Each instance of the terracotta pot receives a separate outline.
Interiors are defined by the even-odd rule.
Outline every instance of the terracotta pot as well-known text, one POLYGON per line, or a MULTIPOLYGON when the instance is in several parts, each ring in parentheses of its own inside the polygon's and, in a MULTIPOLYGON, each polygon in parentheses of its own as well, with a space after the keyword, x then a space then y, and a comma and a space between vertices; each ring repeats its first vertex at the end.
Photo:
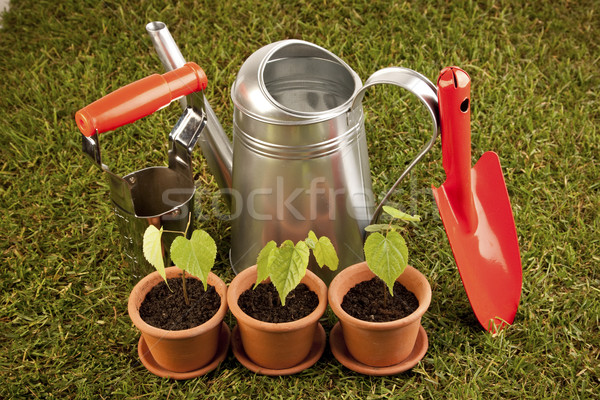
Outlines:
MULTIPOLYGON (((129 297, 128 306, 128 313, 133 323, 140 331, 155 361, 164 369, 175 372, 184 372, 196 370, 208 364, 215 356, 218 346, 221 325, 227 311, 227 286, 219 277, 210 272, 208 279, 208 284, 214 286, 221 299, 221 304, 216 314, 210 319, 201 325, 188 329, 176 331, 165 330, 147 324, 139 315, 139 309, 147 294, 151 289, 164 279, 157 272, 153 272, 142 279, 133 289, 129 297)), ((180 277, 182 272, 178 267, 170 267, 166 269, 167 279, 180 277)), ((196 279, 187 274, 187 279, 196 279)))
POLYGON ((420 326, 421 318, 430 305, 431 297, 431 288, 425 276, 409 265, 397 280, 416 296, 419 302, 419 308, 410 315, 404 318, 388 322, 369 322, 358 319, 345 312, 341 306, 345 294, 358 283, 372 279, 376 275, 368 268, 366 261, 349 267, 340 272, 334 279, 330 285, 328 294, 329 304, 335 314, 339 318, 346 347, 351 355, 358 361, 364 364, 375 367, 384 367, 398 364, 407 358, 414 348, 420 326))
POLYGON ((229 307, 237 322, 242 344, 247 357, 261 367, 276 370, 281 370, 297 366, 309 355, 317 329, 319 318, 324 314, 327 304, 327 287, 315 274, 308 270, 301 282, 307 285, 309 289, 317 294, 319 301, 317 308, 307 316, 299 320, 282 323, 276 323, 264 322, 253 318, 242 311, 238 304, 238 299, 243 292, 253 287, 257 278, 256 266, 252 266, 238 274, 229 285, 227 294, 229 307))

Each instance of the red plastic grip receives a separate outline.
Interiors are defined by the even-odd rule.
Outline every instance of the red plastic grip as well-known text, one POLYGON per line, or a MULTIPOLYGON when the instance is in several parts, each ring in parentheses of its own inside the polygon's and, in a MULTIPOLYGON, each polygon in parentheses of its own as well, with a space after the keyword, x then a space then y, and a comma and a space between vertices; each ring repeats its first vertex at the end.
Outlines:
POLYGON ((179 68, 161 75, 155 74, 142 79, 120 88, 83 108, 77 112, 75 116, 76 122, 82 134, 88 137, 115 129, 149 115, 179 98, 197 91, 204 90, 207 86, 207 78, 205 73, 197 64, 190 62, 179 68))

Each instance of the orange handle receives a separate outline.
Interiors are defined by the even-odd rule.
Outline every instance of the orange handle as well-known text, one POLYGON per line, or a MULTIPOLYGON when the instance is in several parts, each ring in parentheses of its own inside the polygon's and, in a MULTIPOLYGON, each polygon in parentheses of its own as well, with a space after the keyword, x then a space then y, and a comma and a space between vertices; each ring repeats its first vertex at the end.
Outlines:
POLYGON ((205 73, 197 64, 190 62, 179 68, 161 75, 155 74, 142 79, 120 88, 83 108, 77 112, 75 116, 76 122, 82 134, 88 137, 115 129, 149 115, 179 98, 194 92, 204 90, 207 86, 207 78, 205 73))

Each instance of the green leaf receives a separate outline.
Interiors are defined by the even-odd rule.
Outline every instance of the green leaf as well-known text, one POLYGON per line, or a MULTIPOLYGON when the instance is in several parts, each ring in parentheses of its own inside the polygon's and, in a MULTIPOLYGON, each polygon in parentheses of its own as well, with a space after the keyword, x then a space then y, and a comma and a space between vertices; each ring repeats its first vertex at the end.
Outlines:
POLYGON ((259 254, 257 260, 257 279, 254 288, 255 288, 263 281, 269 277, 269 257, 273 249, 277 249, 277 245, 275 241, 269 241, 264 247, 259 254))
POLYGON ((404 239, 397 231, 389 231, 385 237, 380 233, 374 233, 368 236, 364 246, 366 261, 369 268, 386 283, 391 294, 393 295, 393 286, 395 281, 405 269, 408 263, 408 250, 404 239))
POLYGON ((143 254, 146 259, 158 272, 165 281, 166 283, 166 275, 161 240, 163 231, 162 227, 158 229, 153 225, 149 225, 146 230, 143 237, 143 254))
POLYGON ((421 217, 418 215, 410 215, 394 208, 389 206, 383 206, 383 211, 385 212, 394 218, 406 221, 412 221, 417 222, 421 220, 421 217))
POLYGON ((278 291, 282 305, 285 305, 285 299, 289 293, 298 285, 305 274, 308 265, 309 255, 309 249, 306 243, 303 241, 298 242, 294 247, 293 241, 287 240, 278 248, 273 249, 269 258, 269 267, 271 280, 278 291))
POLYGON ((388 230, 389 226, 389 224, 371 224, 373 225, 369 225, 364 228, 366 232, 379 232, 383 231, 388 230))
POLYGON ((308 234, 308 236, 305 240, 305 242, 311 250, 314 250, 318 241, 316 234, 311 230, 310 230, 308 234))
POLYGON ((366 232, 383 232, 391 230, 398 230, 402 228, 398 225, 394 224, 375 224, 371 225, 368 225, 365 229, 366 232))
POLYGON ((216 244, 210 235, 201 229, 194 231, 190 240, 182 236, 178 236, 173 242, 171 246, 171 257, 174 263, 181 269, 200 279, 203 282, 205 291, 207 288, 207 282, 208 274, 213 267, 217 251, 216 244))
POLYGON ((335 248, 329 238, 323 236, 318 239, 313 250, 313 253, 318 264, 322 268, 326 265, 331 271, 335 271, 338 267, 339 263, 339 259, 336 252, 335 248))

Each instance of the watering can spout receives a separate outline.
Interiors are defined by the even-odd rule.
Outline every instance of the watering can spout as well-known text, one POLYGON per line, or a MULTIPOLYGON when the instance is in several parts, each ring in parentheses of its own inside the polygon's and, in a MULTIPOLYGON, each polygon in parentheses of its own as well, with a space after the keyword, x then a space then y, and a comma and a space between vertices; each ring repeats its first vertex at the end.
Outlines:
POLYGON ((232 167, 233 163, 233 149, 231 143, 214 112, 204 96, 204 111, 208 120, 205 129, 205 133, 200 139, 200 145, 209 168, 222 192, 224 200, 231 210, 232 167))
MULTIPOLYGON (((203 114, 206 120, 206 124, 198 141, 209 168, 222 192, 225 203, 231 209, 232 168, 233 160, 233 151, 232 144, 203 93, 195 93, 179 100, 182 108, 192 107, 203 114)), ((178 68, 185 64, 185 60, 167 27, 163 22, 154 21, 147 24, 146 29, 166 72, 178 68)))

